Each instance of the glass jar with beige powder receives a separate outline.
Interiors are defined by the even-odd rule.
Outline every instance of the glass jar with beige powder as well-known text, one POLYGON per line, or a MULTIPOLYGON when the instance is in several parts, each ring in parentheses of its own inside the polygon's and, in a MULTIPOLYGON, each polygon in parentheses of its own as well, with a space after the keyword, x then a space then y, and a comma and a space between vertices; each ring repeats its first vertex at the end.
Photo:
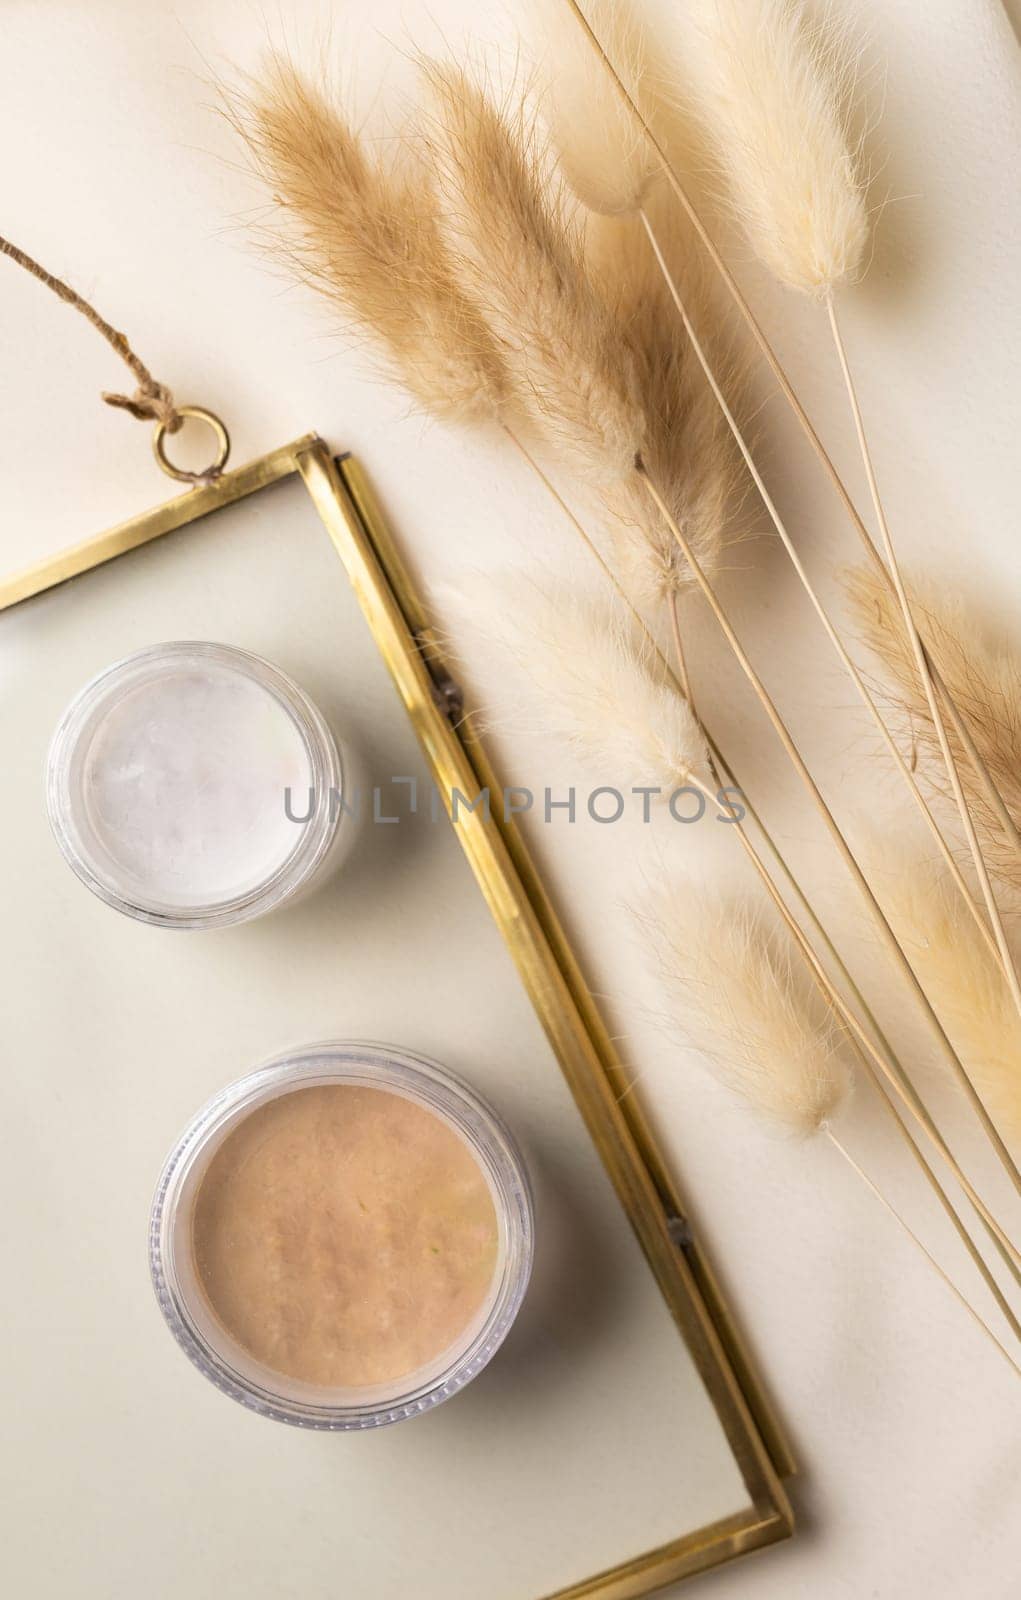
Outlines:
POLYGON ((196 1366, 225 1393, 263 1415, 300 1426, 338 1430, 364 1429, 408 1418, 449 1398, 482 1370, 502 1343, 523 1301, 533 1254, 533 1214, 527 1175, 514 1141, 492 1110, 466 1085, 433 1062, 405 1051, 377 1045, 327 1042, 281 1057, 228 1087, 199 1113, 168 1157, 150 1217, 150 1261, 157 1297, 170 1330, 196 1366))

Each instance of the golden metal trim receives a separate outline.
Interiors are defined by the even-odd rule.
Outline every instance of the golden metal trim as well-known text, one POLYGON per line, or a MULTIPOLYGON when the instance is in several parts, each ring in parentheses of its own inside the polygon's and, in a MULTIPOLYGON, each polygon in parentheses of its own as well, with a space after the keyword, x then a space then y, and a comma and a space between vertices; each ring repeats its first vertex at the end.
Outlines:
POLYGON ((296 451, 313 442, 314 436, 308 436, 221 476, 214 482, 194 487, 175 498, 35 564, 0 583, 0 611, 149 542, 296 472, 296 451))
MULTIPOLYGON (((669 1223, 674 1244, 682 1252, 721 1339, 779 1477, 788 1477, 796 1471, 796 1464, 774 1408, 754 1368, 745 1341, 723 1295, 716 1276, 687 1223, 688 1212, 678 1184, 669 1171, 637 1097, 627 1093, 629 1083, 612 1040, 517 827, 494 814, 493 825, 501 831, 516 872, 535 911, 552 954, 560 968, 605 1076, 614 1088, 617 1104, 639 1149, 669 1223)), ((343 457, 337 467, 371 538, 382 568, 419 650, 429 665, 434 682, 452 682, 457 674, 444 665, 442 641, 432 630, 360 464, 353 457, 343 457)), ((458 736, 469 752, 479 785, 499 793, 500 785, 469 719, 458 718, 458 736)))
MULTIPOLYGON (((791 1453, 708 1262, 692 1238, 679 1192, 668 1172, 633 1095, 621 1098, 625 1082, 621 1063, 527 850, 512 822, 461 807, 455 830, 560 1064, 591 1136, 714 1405, 752 1501, 748 1512, 725 1519, 549 1596, 547 1600, 631 1600, 791 1535, 794 1519, 780 1479, 793 1470, 791 1453)), ((321 438, 311 434, 0 583, 1 611, 295 473, 299 474, 340 557, 431 767, 438 788, 449 804, 455 788, 467 795, 496 782, 484 749, 462 717, 451 713, 450 674, 360 464, 348 456, 337 462, 321 438)))
POLYGON ((792 1530, 779 1510, 762 1513, 754 1512, 725 1518, 612 1569, 548 1596, 545 1600, 640 1600, 657 1589, 677 1583, 788 1537, 792 1530))

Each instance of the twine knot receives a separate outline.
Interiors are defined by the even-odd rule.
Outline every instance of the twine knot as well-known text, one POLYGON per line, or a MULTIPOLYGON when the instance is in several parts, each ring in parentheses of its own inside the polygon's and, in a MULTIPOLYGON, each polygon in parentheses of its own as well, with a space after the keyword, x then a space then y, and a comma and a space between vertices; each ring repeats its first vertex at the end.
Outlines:
POLYGON ((140 384, 131 396, 103 391, 102 397, 105 403, 128 412, 138 420, 160 422, 168 433, 176 433, 182 425, 183 419, 176 408, 172 393, 167 386, 151 379, 140 384))
POLYGON ((103 391, 102 400, 109 405, 125 411, 135 419, 156 423, 153 449, 160 467, 175 479, 190 483, 210 483, 220 476, 229 454, 230 442, 226 429, 218 418, 202 408, 176 405, 171 390, 156 379, 132 348, 125 334, 119 331, 76 291, 4 237, 0 235, 0 256, 7 256, 51 290, 58 298, 78 311, 89 321, 130 369, 138 387, 131 395, 103 391), (184 470, 169 462, 164 451, 164 436, 180 431, 186 417, 198 418, 211 427, 218 440, 218 454, 213 464, 200 472, 184 470))

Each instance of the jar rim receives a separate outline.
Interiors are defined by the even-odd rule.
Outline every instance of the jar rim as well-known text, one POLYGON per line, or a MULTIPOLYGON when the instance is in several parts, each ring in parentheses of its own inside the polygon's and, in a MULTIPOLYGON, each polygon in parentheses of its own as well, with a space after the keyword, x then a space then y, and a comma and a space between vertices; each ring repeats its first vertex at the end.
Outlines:
POLYGON ((66 707, 52 738, 47 758, 46 803, 51 829, 65 859, 82 882, 104 902, 136 920, 160 926, 189 929, 235 925, 270 911, 297 892, 315 873, 334 841, 348 796, 348 768, 330 728, 315 704, 294 680, 267 659, 236 646, 200 640, 177 640, 149 645, 115 661, 93 676, 66 707), (72 766, 80 738, 104 702, 157 674, 162 666, 170 670, 190 662, 210 662, 242 675, 271 694, 299 734, 309 763, 309 786, 317 800, 291 851, 258 883, 234 896, 175 905, 117 883, 115 874, 105 875, 87 852, 76 820, 72 766))
POLYGON ((149 1255, 152 1283, 163 1315, 174 1338, 194 1365, 220 1390, 258 1414, 304 1428, 332 1431, 359 1431, 396 1422, 430 1409, 459 1391, 486 1366, 509 1332, 527 1290, 534 1252, 534 1213, 530 1182, 517 1142, 489 1103, 458 1076, 426 1056, 394 1046, 358 1041, 325 1041, 282 1054, 222 1089, 197 1112, 169 1154, 156 1188, 150 1216, 149 1255), (179 1206, 186 1201, 189 1182, 231 1129, 267 1100, 300 1089, 332 1083, 371 1087, 404 1094, 447 1121, 465 1139, 488 1180, 504 1244, 489 1305, 471 1338, 438 1370, 419 1369, 406 1380, 361 1391, 321 1391, 317 1398, 295 1396, 296 1385, 260 1366, 258 1379, 237 1365, 203 1333, 183 1287, 174 1249, 179 1206))

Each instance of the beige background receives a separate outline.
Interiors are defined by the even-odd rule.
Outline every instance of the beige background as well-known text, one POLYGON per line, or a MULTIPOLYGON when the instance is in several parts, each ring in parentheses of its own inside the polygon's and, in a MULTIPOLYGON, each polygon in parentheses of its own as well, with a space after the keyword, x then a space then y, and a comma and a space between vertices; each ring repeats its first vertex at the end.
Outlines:
MULTIPOLYGON (((246 229, 260 205, 211 106, 208 79, 229 62, 251 63, 274 28, 297 45, 332 21, 332 48, 363 96, 403 82, 406 39, 507 39, 503 5, 449 0, 274 6, 186 0, 167 10, 102 0, 90 4, 7 4, 0 120, 5 156, 4 229, 99 300, 185 399, 206 401, 231 421, 239 460, 313 426, 362 456, 382 487, 395 527, 421 576, 454 581, 466 562, 483 568, 528 561, 566 539, 537 489, 499 447, 424 424, 301 294, 275 281, 249 247, 246 229)), ((702 1583, 706 1593, 771 1597, 1011 1596, 1017 1583, 1019 1441, 1016 1382, 829 1151, 779 1146, 718 1092, 655 1023, 656 995, 620 910, 658 859, 724 857, 704 831, 646 837, 580 828, 536 837, 591 969, 694 1201, 698 1223, 733 1292, 793 1433, 805 1474, 795 1490, 802 1532, 792 1544, 702 1583)), ((1015 527, 1019 84, 1017 38, 997 0, 842 0, 871 35, 873 97, 884 100, 878 195, 892 198, 881 219, 872 275, 847 303, 846 323, 894 525, 905 553, 985 608, 1009 633, 1021 602, 1015 527)), ((121 382, 98 340, 8 268, 0 317, 3 568, 19 566, 162 496, 142 429, 96 404, 95 391, 121 382)), ((779 560, 754 547, 731 582, 731 599, 767 675, 855 835, 897 817, 896 789, 869 766, 872 743, 779 560)), ((728 744, 740 742, 770 813, 842 908, 841 884, 743 693, 694 619, 703 692, 714 692, 728 744)), ((761 420, 771 481, 820 580, 855 551, 816 472, 779 406, 767 403, 761 420)), ((780 298, 747 265, 741 269, 853 486, 861 486, 829 356, 812 310, 780 298)), ((895 1167, 863 1095, 847 1130, 856 1150, 894 1178, 895 1167)), ((505 734, 511 780, 568 781, 526 739, 505 734)), ((960 1264, 911 1184, 896 1185, 950 1265, 960 1264)), ((868 932, 848 908, 846 932, 867 964, 868 932)))

